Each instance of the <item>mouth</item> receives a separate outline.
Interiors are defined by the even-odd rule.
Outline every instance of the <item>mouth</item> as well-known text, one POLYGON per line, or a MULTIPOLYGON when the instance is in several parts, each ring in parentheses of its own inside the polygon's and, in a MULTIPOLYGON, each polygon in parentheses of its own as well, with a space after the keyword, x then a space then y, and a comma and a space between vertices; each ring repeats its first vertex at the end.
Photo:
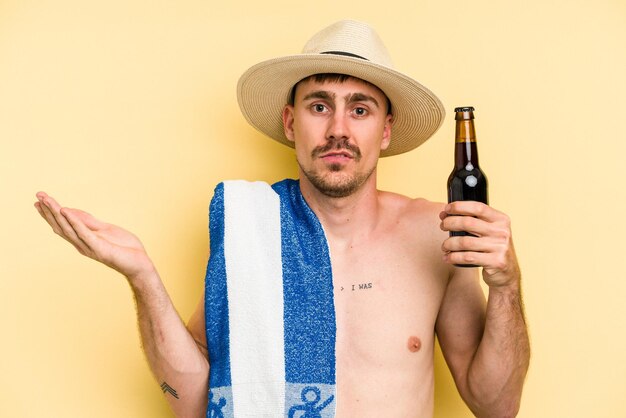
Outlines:
POLYGON ((325 161, 330 163, 343 162, 349 161, 354 159, 354 155, 350 152, 346 150, 332 150, 334 151, 327 152, 320 155, 319 158, 325 161))
POLYGON ((319 158, 322 161, 328 164, 339 166, 352 161, 359 162, 361 158, 361 152, 358 146, 350 142, 348 138, 342 138, 338 139, 334 138, 328 138, 328 142, 317 147, 312 151, 311 155, 313 159, 319 158))

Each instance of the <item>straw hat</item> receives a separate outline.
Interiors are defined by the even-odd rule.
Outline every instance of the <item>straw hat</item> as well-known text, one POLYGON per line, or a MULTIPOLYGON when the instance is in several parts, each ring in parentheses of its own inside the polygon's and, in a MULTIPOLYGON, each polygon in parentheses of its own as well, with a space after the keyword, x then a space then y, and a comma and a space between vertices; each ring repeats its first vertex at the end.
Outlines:
POLYGON ((445 111, 439 99, 429 90, 416 81, 394 69, 387 50, 379 37, 371 27, 361 22, 345 20, 333 24, 317 33, 306 43, 301 54, 282 57, 261 62, 247 70, 239 79, 237 92, 240 109, 248 122, 258 130, 281 143, 293 147, 293 143, 285 137, 282 121, 282 109, 288 103, 293 86, 306 77, 321 73, 335 73, 344 74, 368 81, 382 90, 390 100, 394 117, 391 142, 388 148, 380 153, 382 157, 407 152, 419 146, 437 131, 445 117, 445 111))

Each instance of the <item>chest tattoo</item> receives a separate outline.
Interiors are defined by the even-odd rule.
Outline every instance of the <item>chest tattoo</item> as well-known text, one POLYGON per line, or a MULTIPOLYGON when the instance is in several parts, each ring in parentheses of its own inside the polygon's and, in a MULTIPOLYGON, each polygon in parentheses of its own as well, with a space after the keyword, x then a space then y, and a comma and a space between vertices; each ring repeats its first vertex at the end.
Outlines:
POLYGON ((361 283, 349 285, 348 287, 341 286, 340 291, 362 291, 369 290, 373 288, 373 283, 369 282, 370 283, 361 283))

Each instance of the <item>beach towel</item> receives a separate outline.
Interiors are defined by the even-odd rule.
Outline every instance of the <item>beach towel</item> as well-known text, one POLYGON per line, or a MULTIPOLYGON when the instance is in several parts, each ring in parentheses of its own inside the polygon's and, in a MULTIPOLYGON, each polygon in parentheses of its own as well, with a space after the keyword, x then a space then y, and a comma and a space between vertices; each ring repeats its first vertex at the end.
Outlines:
POLYGON ((210 364, 208 418, 272 417, 303 418, 331 418, 335 416, 336 398, 335 340, 336 330, 332 275, 328 245, 321 224, 302 196, 298 181, 286 179, 271 186, 262 182, 230 181, 221 183, 216 187, 210 208, 210 253, 205 282, 206 333, 210 364))

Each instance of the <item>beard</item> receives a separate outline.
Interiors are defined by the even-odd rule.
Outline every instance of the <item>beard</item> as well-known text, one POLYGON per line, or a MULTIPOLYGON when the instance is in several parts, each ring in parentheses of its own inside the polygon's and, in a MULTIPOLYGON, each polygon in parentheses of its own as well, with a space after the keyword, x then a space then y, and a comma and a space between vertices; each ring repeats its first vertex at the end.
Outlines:
MULTIPOLYGON (((359 171, 353 174, 344 172, 344 165, 340 164, 332 164, 327 166, 328 170, 321 173, 314 169, 306 169, 298 160, 298 165, 305 176, 317 190, 328 197, 339 198, 350 196, 360 188, 369 178, 375 170, 375 166, 364 172, 359 171)), ((310 153, 314 161, 318 156, 334 149, 338 151, 346 150, 350 152, 353 157, 355 162, 359 162, 362 156, 360 149, 356 146, 351 144, 346 140, 330 141, 323 146, 317 147, 310 153)))

